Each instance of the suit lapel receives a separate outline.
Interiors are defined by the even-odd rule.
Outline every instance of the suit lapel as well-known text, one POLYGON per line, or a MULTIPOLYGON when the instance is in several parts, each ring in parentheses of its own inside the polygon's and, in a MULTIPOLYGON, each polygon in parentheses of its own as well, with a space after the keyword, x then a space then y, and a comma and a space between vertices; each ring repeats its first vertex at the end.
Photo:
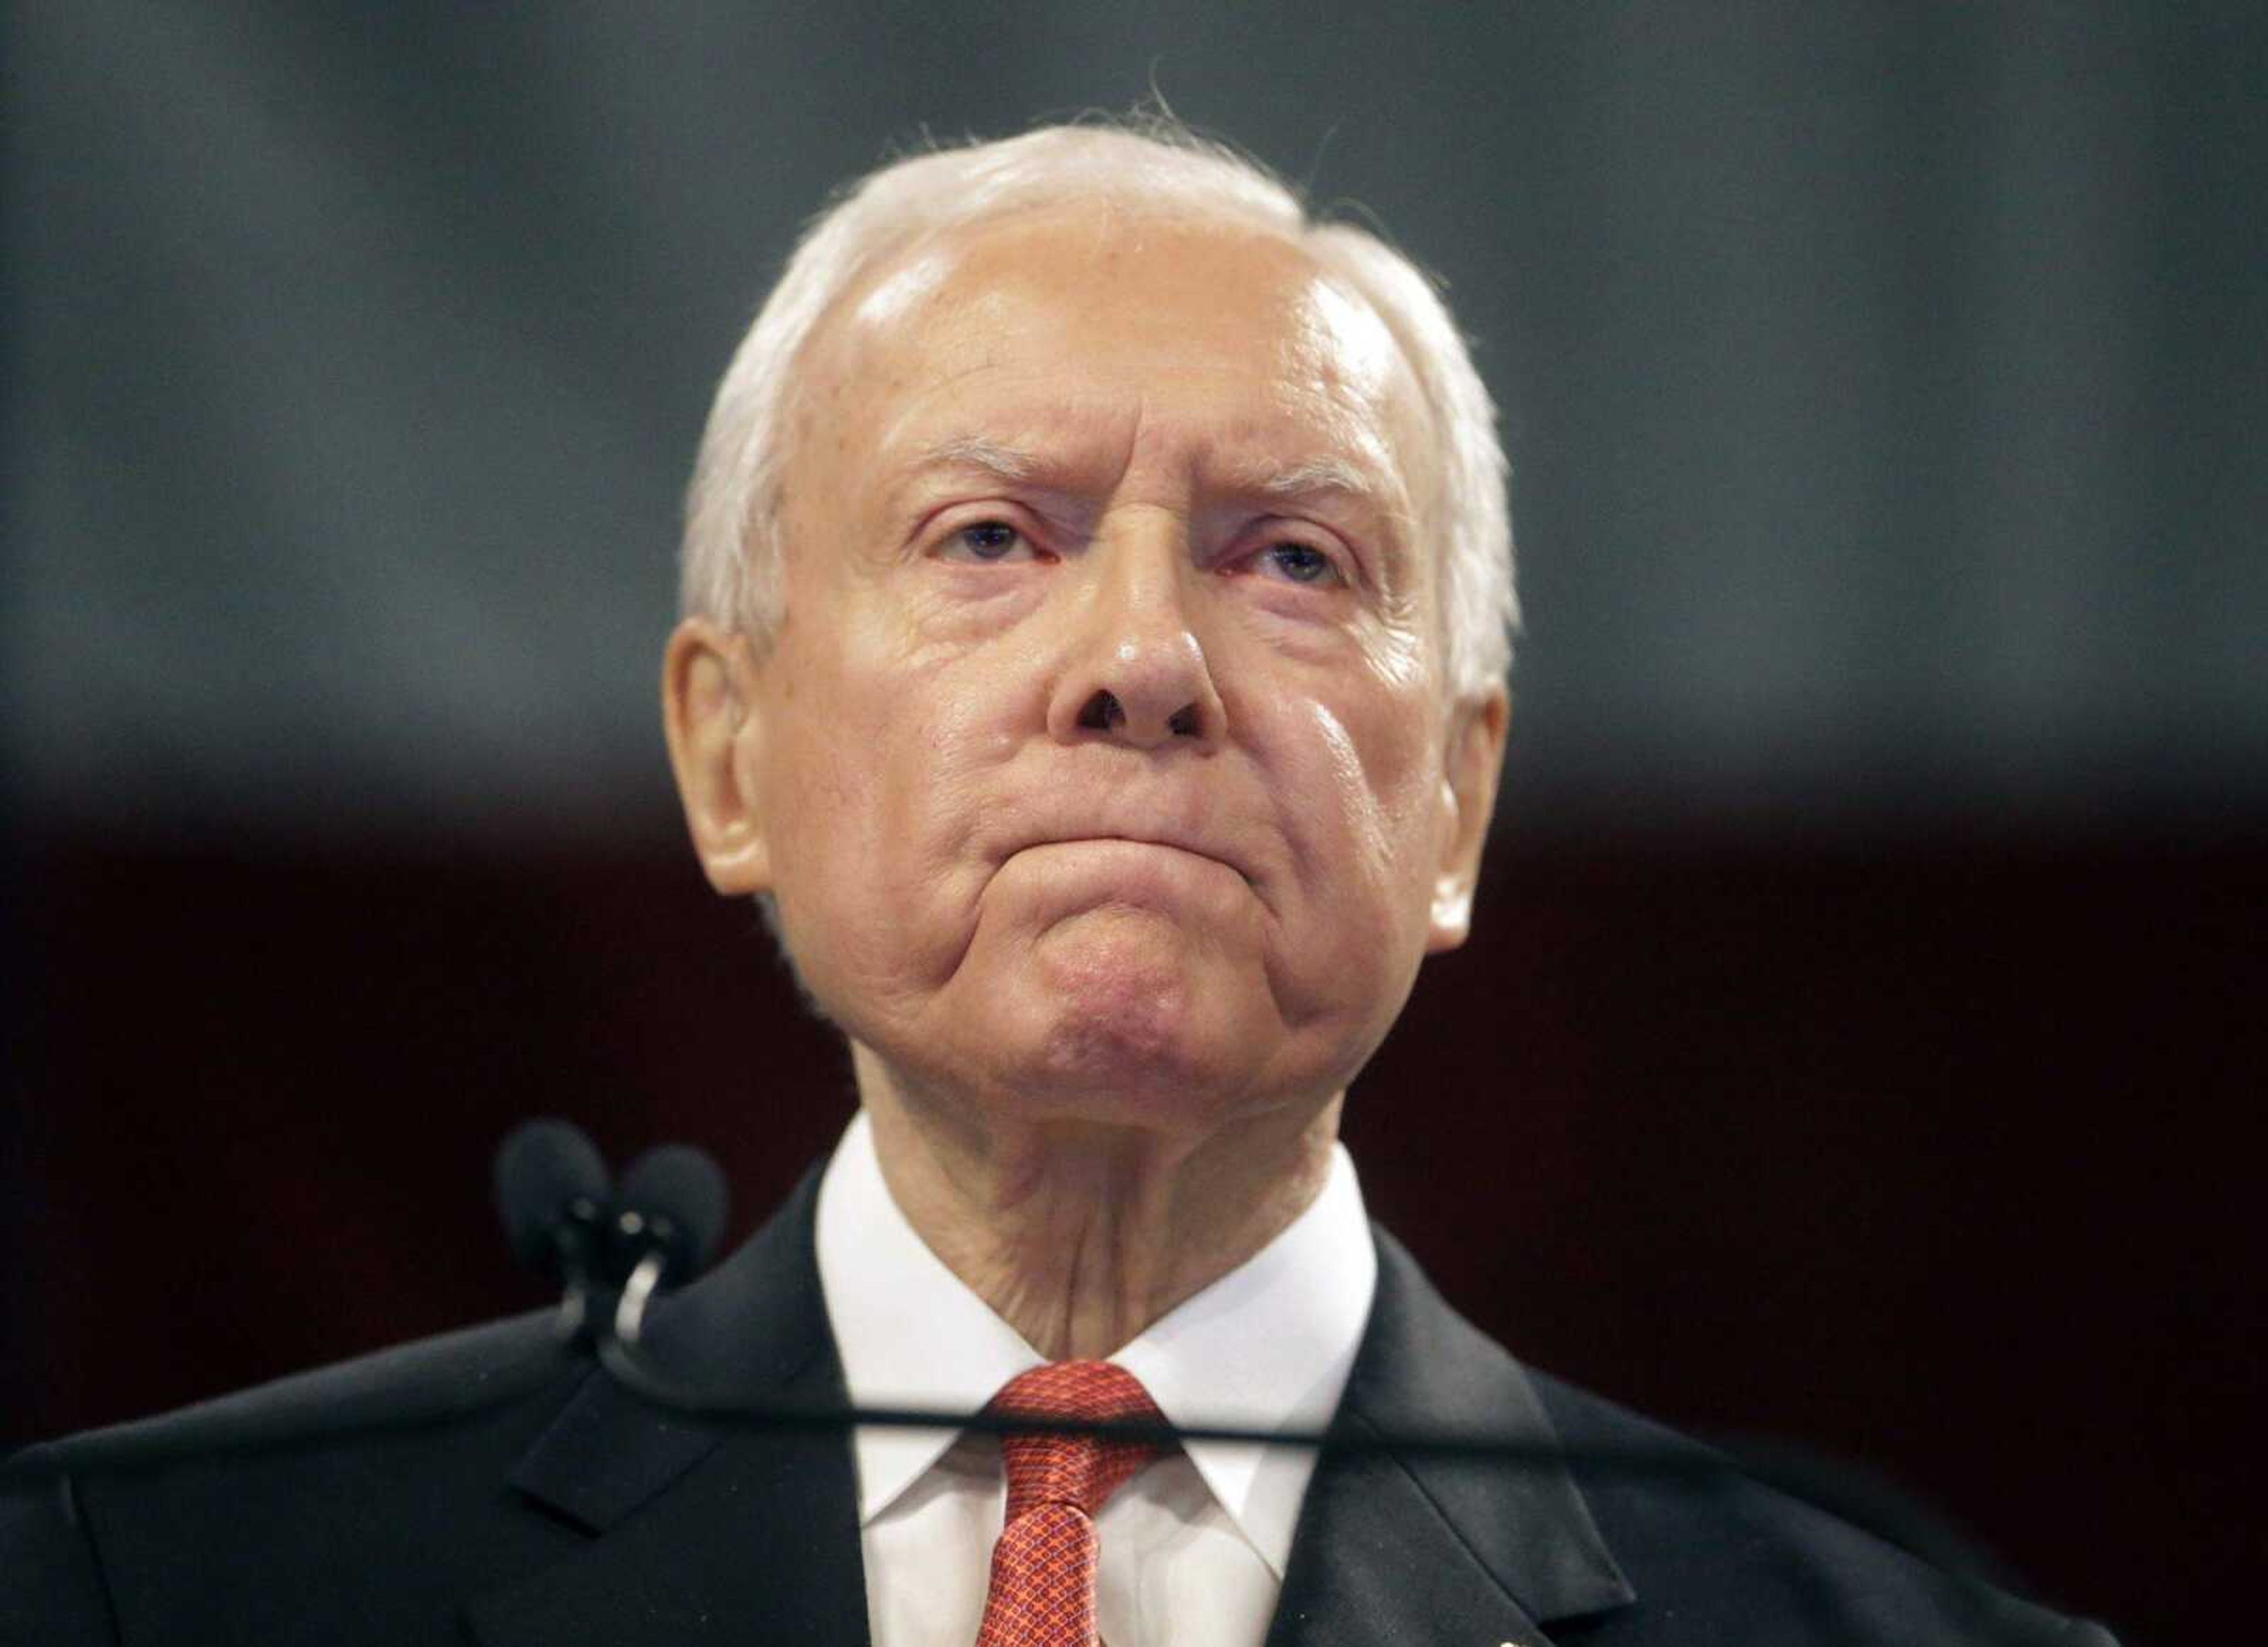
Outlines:
MULTIPOLYGON (((853 1470, 848 1437, 839 1432, 747 1430, 673 1415, 647 1405, 601 1374, 593 1374, 514 1472, 511 1483, 530 1505, 591 1535, 580 1551, 540 1575, 481 1596, 466 1610, 475 1637, 489 1647, 659 1647, 715 1640, 745 1644, 780 1641, 863 1647, 868 1638, 853 1470)), ((840 1405, 844 1393, 812 1254, 815 1173, 728 1263, 652 1312, 645 1347, 650 1359, 676 1380, 788 1407, 840 1405)))
MULTIPOLYGON (((1563 1468, 1514 1469, 1452 1460, 1371 1452, 1325 1454, 1308 1489, 1268 1647, 1303 1647, 1309 1643, 1416 1641, 1545 1647, 1545 1624, 1621 1607, 1634 1599, 1572 1481, 1563 1468)), ((1477 1430, 1550 1445, 1557 1438, 1532 1385, 1511 1357, 1448 1309, 1401 1247, 1381 1232, 1379 1290, 1337 1423, 1354 1435, 1477 1430)))
MULTIPOLYGON (((511 1482, 530 1508, 590 1535, 584 1548, 544 1572, 481 1596, 466 1611, 475 1638, 489 1647, 668 1647, 708 1640, 864 1647, 867 1635, 853 1467, 847 1435, 741 1429, 663 1413, 594 1373, 515 1471, 511 1482)), ((1268 1647, 1349 1641, 1548 1645, 1543 1626, 1625 1606, 1634 1596, 1565 1470, 1513 1469, 1367 1452, 1326 1454, 1308 1489, 1268 1647)), ((786 1406, 840 1404, 845 1397, 812 1252, 814 1173, 732 1261, 650 1316, 649 1355, 677 1379, 786 1406)), ((1447 1309, 1400 1246, 1381 1232, 1379 1290, 1337 1422, 1359 1435, 1469 1429, 1548 1444, 1557 1438, 1532 1385, 1511 1357, 1447 1309)))

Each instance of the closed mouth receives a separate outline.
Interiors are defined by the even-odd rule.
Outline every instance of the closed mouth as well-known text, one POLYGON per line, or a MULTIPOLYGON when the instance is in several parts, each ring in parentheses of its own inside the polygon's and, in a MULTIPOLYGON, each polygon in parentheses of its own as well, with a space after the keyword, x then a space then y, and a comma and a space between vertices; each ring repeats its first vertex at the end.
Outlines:
POLYGON ((1152 848, 1181 853, 1233 871, 1248 886, 1252 884, 1250 876, 1238 864, 1201 847, 1181 841, 1145 836, 1113 834, 1089 835, 1070 835, 1030 842, 1021 849, 1054 845, 1074 845, 1085 843, 1113 843, 1152 848))

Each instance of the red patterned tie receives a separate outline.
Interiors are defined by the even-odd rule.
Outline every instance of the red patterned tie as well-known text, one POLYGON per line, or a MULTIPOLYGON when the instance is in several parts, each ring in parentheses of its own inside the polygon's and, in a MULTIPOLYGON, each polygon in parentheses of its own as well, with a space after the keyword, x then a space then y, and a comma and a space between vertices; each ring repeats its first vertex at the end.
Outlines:
MULTIPOLYGON (((1153 1445, 1100 1437, 1031 1433, 1001 1437, 1009 1488, 1005 1525, 993 1553, 986 1604, 976 1647, 1096 1647, 1095 1586, 1099 1546, 1093 1519, 1113 1492, 1160 1452, 1153 1445)), ((1107 1362, 1075 1361, 1043 1364, 1012 1379, 992 1401, 990 1410, 1028 1418, 1162 1423, 1161 1415, 1137 1379, 1107 1362)))

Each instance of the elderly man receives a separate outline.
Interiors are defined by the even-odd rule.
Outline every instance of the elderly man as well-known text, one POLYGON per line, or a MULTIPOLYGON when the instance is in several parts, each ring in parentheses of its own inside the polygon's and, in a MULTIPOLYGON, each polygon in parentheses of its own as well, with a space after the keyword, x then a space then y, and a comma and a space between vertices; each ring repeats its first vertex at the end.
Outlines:
POLYGON ((1193 1440, 1179 1447, 924 1430, 782 1431, 708 1422, 649 1403, 522 1320, 396 1352, 20 1464, 7 1512, 17 1620, 45 1639, 680 1643, 700 1640, 1210 1647, 1307 1641, 1861 1643, 2102 1639, 1952 1580, 1820 1512, 1710 1468, 1702 1451, 1519 1366, 1455 1318, 1364 1211, 1336 1125, 1347 1089, 1398 1014, 1425 956, 1462 941, 1506 733, 1511 565, 1500 458, 1487 395, 1428 283, 1367 233, 1315 224, 1270 179, 1178 134, 1058 129, 910 159, 870 177, 807 236, 723 381, 696 474, 684 566, 686 609, 663 668, 667 740, 696 853, 719 893, 762 899, 811 999, 848 1039, 861 1107, 833 1158, 736 1258, 654 1313, 649 1352, 671 1376, 760 1405, 855 1403, 1341 1432, 1376 1445, 1344 1452, 1193 1440), (1396 1436, 1480 1430, 1566 1457, 1515 1464, 1395 1448, 1396 1436))

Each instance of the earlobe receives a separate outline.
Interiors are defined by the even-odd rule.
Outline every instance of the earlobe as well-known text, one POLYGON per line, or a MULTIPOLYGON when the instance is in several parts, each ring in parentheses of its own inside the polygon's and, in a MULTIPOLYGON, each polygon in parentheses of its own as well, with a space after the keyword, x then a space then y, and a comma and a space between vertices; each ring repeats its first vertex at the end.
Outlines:
POLYGON ((1469 934, 1472 901, 1498 782, 1510 710, 1507 693, 1499 684, 1481 695, 1463 701, 1453 713, 1444 749, 1441 800, 1443 827, 1432 899, 1428 953, 1444 952, 1460 946, 1469 934))
POLYGON ((758 702, 753 649, 747 636, 696 616, 680 622, 666 647, 661 684, 665 731, 672 765, 695 850, 712 886, 723 895, 754 895, 771 889, 769 846, 757 779, 762 725, 758 702))

